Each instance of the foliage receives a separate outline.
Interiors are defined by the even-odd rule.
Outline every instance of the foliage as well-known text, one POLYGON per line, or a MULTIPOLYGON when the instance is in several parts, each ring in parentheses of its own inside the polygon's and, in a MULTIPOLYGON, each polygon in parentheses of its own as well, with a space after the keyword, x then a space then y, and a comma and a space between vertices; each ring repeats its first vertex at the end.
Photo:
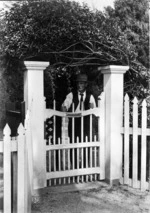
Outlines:
POLYGON ((146 90, 147 84, 147 73, 148 61, 147 44, 148 40, 147 33, 147 19, 146 14, 143 18, 142 14, 146 13, 146 5, 147 1, 145 0, 140 3, 140 0, 132 1, 115 0, 115 9, 108 7, 105 13, 98 11, 91 11, 87 5, 80 6, 77 2, 73 2, 66 0, 36 1, 27 0, 15 3, 8 13, 6 12, 1 23, 3 26, 0 31, 1 43, 1 55, 5 55, 7 62, 12 63, 13 60, 45 60, 50 61, 50 66, 45 75, 51 78, 45 78, 45 86, 46 84, 45 94, 48 95, 48 89, 54 91, 49 98, 50 100, 59 93, 59 100, 67 91, 67 87, 62 91, 63 83, 67 80, 69 90, 73 86, 73 82, 75 74, 80 71, 88 72, 90 77, 96 76, 96 81, 101 83, 101 75, 97 72, 97 67, 110 64, 129 65, 130 69, 125 80, 126 84, 125 91, 143 98, 148 94, 146 90), (51 87, 49 84, 51 81, 51 87))
POLYGON ((97 11, 96 13, 90 11, 86 5, 82 7, 77 3, 64 0, 53 0, 48 2, 42 1, 37 2, 31 1, 14 4, 9 13, 5 16, 7 28, 4 35, 5 51, 10 55, 22 59, 28 59, 34 56, 39 56, 49 60, 50 59, 52 64, 69 66, 78 66, 89 63, 99 65, 117 62, 122 59, 111 43, 110 39, 106 34, 104 38, 104 33, 101 29, 105 18, 102 13, 97 11))
POLYGON ((135 95, 141 98, 148 96, 149 92, 148 86, 148 82, 150 78, 149 71, 149 31, 148 24, 149 26, 148 5, 148 0, 142 0, 144 1, 136 0, 116 0, 114 3, 114 9, 110 7, 106 7, 106 14, 107 20, 113 23, 123 32, 124 36, 128 42, 126 44, 133 48, 128 51, 133 53, 129 63, 130 65, 130 69, 126 76, 125 88, 130 94, 135 95))

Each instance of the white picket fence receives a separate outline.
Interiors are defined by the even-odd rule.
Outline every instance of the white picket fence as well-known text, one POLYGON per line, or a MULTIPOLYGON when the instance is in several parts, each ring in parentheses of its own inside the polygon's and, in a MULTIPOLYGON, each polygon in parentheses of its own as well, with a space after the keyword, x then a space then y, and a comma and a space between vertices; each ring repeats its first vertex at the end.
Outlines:
POLYGON ((18 135, 15 139, 10 137, 11 131, 7 123, 3 131, 3 141, 0 141, 0 153, 3 153, 3 213, 9 213, 13 212, 18 213, 31 213, 31 209, 32 179, 32 142, 31 138, 30 117, 28 112, 27 114, 25 124, 25 129, 21 123, 18 128, 18 135))
MULTIPOLYGON (((104 95, 101 96, 100 108, 90 109, 89 112, 83 111, 81 114, 81 118, 87 114, 94 114, 101 119, 99 119, 99 137, 92 140, 92 130, 90 133, 90 139, 84 141, 81 135, 81 141, 69 143, 63 142, 63 138, 56 141, 55 130, 53 133, 53 143, 49 142, 46 146, 46 153, 48 154, 49 166, 46 176, 50 186, 51 181, 53 178, 55 186, 58 179, 60 185, 61 183, 65 184, 66 182, 71 183, 71 177, 73 182, 85 182, 94 180, 101 179, 105 179, 105 145, 104 141, 105 135, 105 114, 104 105, 105 107, 104 95), (74 150, 77 149, 77 156, 81 158, 77 158, 77 168, 74 168, 74 156, 72 159, 73 166, 70 165, 70 150, 74 150), (56 168, 56 152, 58 155, 58 168, 56 168), (84 154, 86 157, 86 166, 83 165, 83 160, 84 154), (88 160, 90 157, 90 165, 88 165, 88 160), (88 154, 88 147, 90 150, 90 154, 88 154), (62 164, 61 159, 66 163, 62 164), (53 161, 51 160, 53 154, 53 161), (98 155, 96 154, 98 150, 98 155)), ((18 129, 18 135, 15 139, 10 137, 11 131, 8 125, 6 125, 3 131, 4 136, 3 141, 0 141, 0 151, 3 155, 3 173, 4 177, 3 180, 4 184, 3 203, 3 213, 9 213, 13 212, 20 213, 31 213, 31 208, 32 194, 33 190, 32 186, 33 176, 32 141, 31 115, 28 111, 25 122, 25 127, 23 127, 21 123, 18 129)), ((121 129, 121 133, 123 136, 123 163, 122 176, 119 183, 128 185, 134 188, 139 188, 142 190, 150 190, 150 129, 148 125, 147 114, 147 104, 145 100, 141 103, 138 102, 137 98, 133 98, 132 105, 127 94, 124 101, 124 111, 123 126, 121 129)), ((67 113, 46 109, 45 112, 45 119, 53 116, 55 126, 55 116, 65 117, 66 116, 72 116, 74 113, 67 114, 67 113)), ((92 129, 92 118, 90 121, 90 129, 92 129)), ((72 126, 74 126, 74 120, 72 120, 72 126)))
POLYGON ((123 135, 123 169, 122 174, 121 183, 124 184, 128 185, 134 188, 139 188, 142 190, 150 190, 150 126, 148 129, 148 124, 147 105, 146 100, 143 100, 142 104, 139 103, 136 97, 132 100, 132 105, 130 100, 129 99, 128 95, 126 95, 124 101, 124 125, 121 131, 123 135))

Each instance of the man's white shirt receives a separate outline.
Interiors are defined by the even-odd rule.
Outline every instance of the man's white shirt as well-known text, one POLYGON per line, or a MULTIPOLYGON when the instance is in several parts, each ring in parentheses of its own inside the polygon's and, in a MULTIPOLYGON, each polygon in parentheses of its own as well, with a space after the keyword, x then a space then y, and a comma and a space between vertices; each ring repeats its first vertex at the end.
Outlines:
MULTIPOLYGON (((73 101, 73 93, 72 92, 67 95, 65 100, 62 106, 66 107, 67 108, 67 112, 70 107, 73 101)), ((80 102, 81 96, 79 91, 78 93, 78 97, 79 103, 76 109, 75 108, 75 112, 80 112, 81 111, 80 108, 80 102)), ((93 96, 94 95, 90 95, 90 98, 89 103, 93 105, 93 108, 97 107, 96 106, 95 100, 93 96)), ((83 105, 84 107, 84 103, 86 96, 86 90, 83 94, 83 105)))

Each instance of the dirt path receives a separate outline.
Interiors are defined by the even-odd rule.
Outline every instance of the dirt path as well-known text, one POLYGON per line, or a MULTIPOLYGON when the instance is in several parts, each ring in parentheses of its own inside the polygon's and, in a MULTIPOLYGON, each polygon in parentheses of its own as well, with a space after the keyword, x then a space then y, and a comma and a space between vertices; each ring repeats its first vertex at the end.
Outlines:
POLYGON ((71 186, 58 187, 54 187, 43 189, 34 196, 32 209, 32 213, 90 213, 150 213, 150 192, 142 192, 139 190, 134 190, 128 187, 122 186, 114 186, 112 187, 104 183, 91 183, 87 184, 79 184, 71 186))

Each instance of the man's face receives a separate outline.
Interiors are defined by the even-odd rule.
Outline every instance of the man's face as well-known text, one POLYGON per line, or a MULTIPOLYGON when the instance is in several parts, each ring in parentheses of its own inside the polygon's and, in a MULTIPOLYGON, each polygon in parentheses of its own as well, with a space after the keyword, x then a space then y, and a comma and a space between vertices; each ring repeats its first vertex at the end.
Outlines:
POLYGON ((77 82, 77 88, 79 92, 84 92, 85 91, 87 86, 87 82, 86 82, 81 81, 77 82))

